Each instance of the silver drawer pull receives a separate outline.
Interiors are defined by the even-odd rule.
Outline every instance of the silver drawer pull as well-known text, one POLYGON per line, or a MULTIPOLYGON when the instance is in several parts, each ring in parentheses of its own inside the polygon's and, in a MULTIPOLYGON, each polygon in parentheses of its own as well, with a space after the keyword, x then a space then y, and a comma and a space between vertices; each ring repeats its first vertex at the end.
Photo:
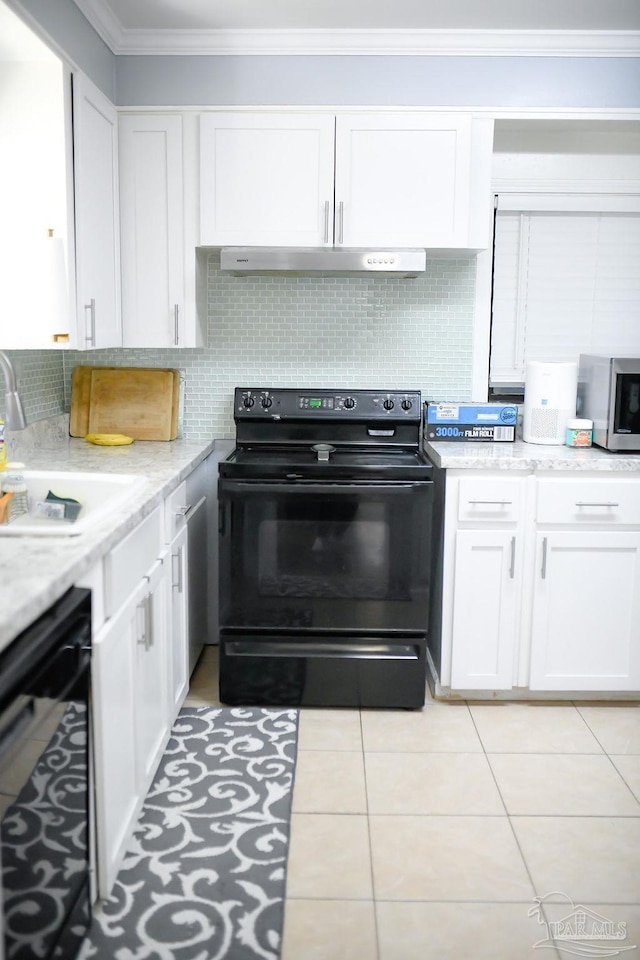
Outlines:
POLYGON ((542 557, 541 576, 542 580, 546 578, 547 566, 547 537, 544 537, 542 544, 542 557))
POLYGON ((488 500, 472 499, 467 502, 474 505, 512 505, 513 502, 509 500, 488 500))
POLYGON ((515 574, 515 559, 516 543, 516 539, 514 535, 511 539, 511 550, 510 571, 509 575, 512 580, 515 574))
POLYGON ((579 501, 574 504, 578 507, 604 507, 611 508, 618 507, 621 505, 617 502, 587 502, 579 501))

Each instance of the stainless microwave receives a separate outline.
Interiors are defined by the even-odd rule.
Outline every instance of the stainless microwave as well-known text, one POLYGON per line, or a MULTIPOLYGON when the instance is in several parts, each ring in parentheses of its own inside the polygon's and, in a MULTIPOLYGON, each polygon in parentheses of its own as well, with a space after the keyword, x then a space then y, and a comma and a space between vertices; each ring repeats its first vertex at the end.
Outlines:
POLYGON ((640 358, 580 355, 578 381, 577 416, 593 420, 593 442, 602 448, 612 451, 640 451, 640 358))

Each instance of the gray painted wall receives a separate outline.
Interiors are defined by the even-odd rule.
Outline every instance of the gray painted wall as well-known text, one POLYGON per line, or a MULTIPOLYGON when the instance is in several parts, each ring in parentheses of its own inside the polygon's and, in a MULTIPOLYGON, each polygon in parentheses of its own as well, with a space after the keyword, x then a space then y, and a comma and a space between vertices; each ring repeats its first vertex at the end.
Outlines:
POLYGON ((72 0, 6 0, 7 4, 38 32, 56 52, 62 55, 74 66, 81 70, 115 103, 116 97, 116 58, 109 48, 99 36, 72 0))
POLYGON ((11 6, 45 31, 60 51, 65 51, 72 63, 80 68, 118 105, 294 105, 467 106, 585 108, 640 108, 640 57, 594 57, 368 56, 114 56, 72 0, 6 0, 11 6))
POLYGON ((585 108, 640 108, 640 58, 397 56, 119 56, 117 64, 117 105, 294 105, 459 106, 585 108))

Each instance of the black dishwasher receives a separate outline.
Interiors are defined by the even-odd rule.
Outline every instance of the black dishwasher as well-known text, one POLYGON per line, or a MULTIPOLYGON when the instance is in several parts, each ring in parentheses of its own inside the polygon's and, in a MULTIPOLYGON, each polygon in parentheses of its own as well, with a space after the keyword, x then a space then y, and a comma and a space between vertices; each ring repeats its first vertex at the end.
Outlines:
POLYGON ((91 632, 91 591, 73 587, 0 654, 0 853, 2 872, 2 920, 5 960, 31 960, 35 958, 69 960, 76 955, 90 920, 89 845, 89 765, 88 732, 91 632))

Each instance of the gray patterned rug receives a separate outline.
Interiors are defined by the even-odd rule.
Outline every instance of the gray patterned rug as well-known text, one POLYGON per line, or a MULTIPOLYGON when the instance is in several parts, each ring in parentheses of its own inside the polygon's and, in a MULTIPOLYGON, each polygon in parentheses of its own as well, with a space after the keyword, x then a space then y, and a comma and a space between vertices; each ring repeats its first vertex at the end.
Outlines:
POLYGON ((132 844, 109 899, 96 911, 88 934, 78 960, 272 960, 280 958, 292 790, 297 746, 298 711, 289 709, 204 707, 183 709, 174 725, 171 738, 142 811, 132 844))

